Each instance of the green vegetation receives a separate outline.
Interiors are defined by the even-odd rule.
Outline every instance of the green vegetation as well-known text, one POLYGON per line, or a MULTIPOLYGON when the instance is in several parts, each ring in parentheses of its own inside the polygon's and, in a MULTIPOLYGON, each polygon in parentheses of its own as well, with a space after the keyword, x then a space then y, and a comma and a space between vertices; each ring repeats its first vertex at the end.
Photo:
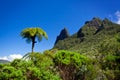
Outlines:
POLYGON ((90 59, 85 56, 78 53, 68 51, 60 50, 62 51, 58 51, 55 55, 54 60, 55 64, 58 68, 60 74, 63 80, 74 80, 78 79, 76 80, 81 79, 79 80, 83 79, 82 80, 84 79, 86 75, 84 74, 86 74, 88 70, 88 66, 90 63, 91 62, 90 59))
POLYGON ((32 52, 30 53, 25 54, 23 58, 21 59, 16 59, 13 61, 8 63, 2 64, 0 64, 0 80, 119 80, 120 78, 120 25, 113 23, 107 19, 101 20, 98 18, 94 18, 90 21, 86 21, 84 26, 76 33, 71 36, 65 37, 63 35, 58 39, 57 37, 57 41, 53 49, 44 51, 43 53, 37 52, 33 52, 35 42, 37 37, 40 41, 41 40, 43 35, 46 39, 47 38, 47 34, 41 29, 37 28, 28 28, 24 30, 23 30, 21 34, 23 38, 27 38, 27 42, 32 42, 32 52))
POLYGON ((90 72, 89 68, 91 65, 93 61, 89 58, 85 56, 75 52, 66 51, 62 50, 48 50, 50 51, 46 51, 43 53, 39 53, 37 52, 32 55, 33 60, 29 59, 32 56, 30 56, 25 59, 16 59, 13 61, 9 63, 5 64, 0 64, 0 72, 1 70, 0 76, 0 80, 9 80, 7 79, 14 80, 74 80, 85 79, 86 75, 90 76, 88 72, 89 70, 90 72))
POLYGON ((69 37, 64 39, 65 40, 59 40, 58 43, 55 44, 54 48, 57 48, 59 50, 68 50, 74 52, 80 53, 83 54, 88 57, 92 60, 93 60, 94 64, 94 65, 92 64, 91 66, 95 68, 93 70, 90 66, 90 69, 93 71, 89 73, 94 76, 90 76, 94 78, 90 79, 89 79, 88 75, 86 80, 95 80, 93 79, 100 80, 98 79, 107 80, 118 80, 120 75, 120 42, 120 25, 116 24, 112 22, 107 19, 101 20, 98 18, 94 18, 90 21, 86 21, 84 26, 81 28, 80 28, 78 32, 69 37), (92 73, 93 72, 95 73, 92 73))
POLYGON ((35 57, 34 55, 34 61, 32 60, 30 60, 16 59, 10 63, 6 64, 1 64, 0 67, 0 72, 1 70, 0 76, 0 80, 54 80, 52 79, 56 80, 60 80, 59 73, 57 73, 55 67, 54 69, 54 64, 51 58, 47 56, 44 55, 46 54, 34 53, 35 57))

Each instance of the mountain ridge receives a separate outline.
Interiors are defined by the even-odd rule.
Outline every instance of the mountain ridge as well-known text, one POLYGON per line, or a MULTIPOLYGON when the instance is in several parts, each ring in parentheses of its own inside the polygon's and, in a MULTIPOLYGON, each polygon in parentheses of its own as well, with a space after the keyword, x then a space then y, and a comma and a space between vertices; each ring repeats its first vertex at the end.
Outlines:
POLYGON ((120 25, 119 25, 115 23, 114 23, 108 19, 106 18, 102 20, 100 18, 94 17, 92 20, 88 21, 85 22, 85 23, 77 32, 70 36, 59 41, 55 44, 53 48, 56 48, 61 50, 62 49, 66 50, 70 50, 84 53, 88 51, 89 50, 90 50, 91 47, 95 48, 95 47, 99 46, 99 43, 100 45, 103 41, 108 39, 111 38, 116 37, 114 36, 120 33, 120 25), (86 47, 87 49, 85 49, 86 47))

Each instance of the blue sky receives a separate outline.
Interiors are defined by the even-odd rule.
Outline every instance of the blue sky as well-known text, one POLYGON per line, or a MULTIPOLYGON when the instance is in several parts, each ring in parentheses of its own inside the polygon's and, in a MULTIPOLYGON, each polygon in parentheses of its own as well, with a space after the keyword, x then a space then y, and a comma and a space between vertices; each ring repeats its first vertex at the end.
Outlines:
POLYGON ((49 39, 47 40, 43 39, 41 42, 36 44, 35 47, 35 51, 40 52, 44 51, 45 50, 50 49, 53 47, 55 40, 57 36, 64 27, 66 27, 70 33, 71 34, 73 34, 78 31, 85 21, 90 20, 94 17, 100 17, 101 19, 108 18, 113 21, 115 22, 119 22, 120 18, 120 1, 118 0, 0 0, 0 58, 5 57, 5 58, 11 55, 17 56, 17 54, 22 55, 23 55, 31 51, 31 44, 27 44, 24 39, 21 38, 20 33, 23 29, 30 27, 34 27, 39 26, 44 30, 47 32, 49 39))

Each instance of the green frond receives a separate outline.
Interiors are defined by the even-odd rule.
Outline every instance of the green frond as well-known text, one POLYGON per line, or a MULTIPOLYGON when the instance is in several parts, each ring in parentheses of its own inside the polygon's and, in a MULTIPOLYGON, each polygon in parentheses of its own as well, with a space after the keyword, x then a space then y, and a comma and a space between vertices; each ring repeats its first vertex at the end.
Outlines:
POLYGON ((31 53, 28 53, 26 54, 21 58, 25 60, 29 58, 31 53))
POLYGON ((36 28, 37 30, 36 37, 37 35, 38 41, 41 41, 43 36, 44 38, 48 39, 48 37, 45 31, 40 28, 36 28))
POLYGON ((48 39, 48 37, 45 31, 38 27, 35 28, 27 28, 23 30, 20 34, 23 38, 26 38, 26 42, 30 43, 32 41, 32 37, 37 37, 39 42, 40 41, 41 41, 43 36, 44 38, 48 39))
POLYGON ((35 28, 28 28, 24 29, 21 33, 21 36, 24 38, 28 37, 29 39, 31 36, 35 36, 37 31, 35 28))
POLYGON ((48 34, 47 36, 46 32, 44 32, 43 35, 47 40, 48 38, 48 34))
POLYGON ((27 38, 26 41, 28 43, 32 42, 31 38, 27 38))

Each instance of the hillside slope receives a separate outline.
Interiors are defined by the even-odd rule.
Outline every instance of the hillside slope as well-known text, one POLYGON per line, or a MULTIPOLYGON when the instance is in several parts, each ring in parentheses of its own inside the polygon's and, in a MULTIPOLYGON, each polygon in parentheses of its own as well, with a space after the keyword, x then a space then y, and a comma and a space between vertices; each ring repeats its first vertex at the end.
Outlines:
POLYGON ((103 20, 102 20, 98 18, 93 18, 92 20, 88 21, 85 22, 84 26, 79 29, 77 33, 73 34, 73 35, 66 38, 62 40, 57 40, 57 42, 54 46, 54 48, 67 50, 74 51, 82 53, 90 53, 92 50, 92 53, 95 49, 100 47, 102 43, 103 44, 106 41, 112 43, 112 42, 114 43, 115 42, 114 39, 116 35, 120 34, 120 25, 116 24, 112 22, 106 18, 103 20))

